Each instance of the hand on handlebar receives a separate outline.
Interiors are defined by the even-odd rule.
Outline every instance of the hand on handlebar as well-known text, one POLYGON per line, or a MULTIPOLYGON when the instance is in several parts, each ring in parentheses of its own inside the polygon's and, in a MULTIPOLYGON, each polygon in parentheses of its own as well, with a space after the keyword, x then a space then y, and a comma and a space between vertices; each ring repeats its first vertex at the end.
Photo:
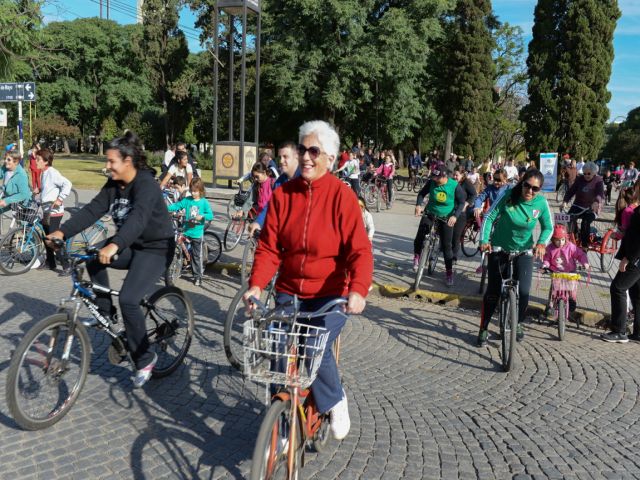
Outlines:
POLYGON ((255 222, 252 222, 248 227, 248 233, 249 237, 253 237, 255 233, 260 231, 260 227, 259 223, 255 222))
POLYGON ((56 239, 60 242, 64 241, 64 235, 60 229, 49 234, 45 237, 45 242, 47 246, 55 250, 56 250, 61 247, 57 244, 56 239))
POLYGON ((109 265, 113 259, 113 258, 117 253, 119 249, 118 244, 110 243, 98 251, 98 259, 101 264, 109 265))
POLYGON ((492 251, 492 247, 490 244, 486 243, 487 244, 481 244, 480 247, 479 246, 481 252, 491 253, 492 251))
POLYGON ((422 207, 418 205, 416 205, 414 214, 415 214, 416 217, 420 217, 422 215, 422 211, 423 211, 422 207))
POLYGON ((546 247, 543 245, 539 244, 535 246, 534 251, 534 257, 539 259, 542 260, 544 256, 546 251, 546 247))
POLYGON ((260 298, 262 291, 259 287, 255 286, 248 289, 243 295, 243 300, 246 306, 246 311, 249 316, 257 307, 251 300, 251 297, 260 298))
POLYGON ((354 292, 350 292, 348 296, 348 300, 346 308, 346 314, 360 314, 365 309, 366 301, 364 297, 358 293, 354 292))

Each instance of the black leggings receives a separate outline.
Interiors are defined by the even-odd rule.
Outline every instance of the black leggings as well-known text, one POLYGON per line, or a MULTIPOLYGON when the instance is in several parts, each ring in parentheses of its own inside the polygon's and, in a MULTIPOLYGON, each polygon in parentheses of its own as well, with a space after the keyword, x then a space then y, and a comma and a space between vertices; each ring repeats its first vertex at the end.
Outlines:
MULTIPOLYGON (((449 227, 445 220, 437 220, 437 227, 440 240, 440 247, 444 257, 446 271, 452 270, 453 260, 452 243, 454 227, 449 227)), ((425 236, 427 235, 431 228, 432 223, 435 219, 427 215, 423 215, 415 238, 414 239, 414 255, 421 255, 425 236)))
MULTIPOLYGON (((497 306, 500 296, 502 285, 502 278, 507 276, 508 260, 508 255, 504 253, 499 252, 489 254, 488 263, 488 268, 487 289, 483 299, 481 314, 481 329, 486 329, 497 306)), ((518 279, 519 293, 519 303, 518 322, 522 323, 528 304, 532 278, 533 257, 529 255, 521 255, 514 261, 514 278, 518 279)))
POLYGON ((468 214, 463 211, 461 215, 457 219, 455 224, 453 228, 452 245, 452 252, 453 258, 457 259, 461 244, 461 240, 462 234, 467 223, 468 219, 473 217, 473 212, 468 214))
MULTIPOLYGON (((58 216, 50 216, 47 224, 43 224, 43 230, 46 235, 59 229, 62 218, 62 215, 58 216)), ((47 266, 51 269, 55 269, 56 265, 56 258, 55 251, 47 246, 45 243, 46 255, 46 260, 47 266)), ((65 260, 61 260, 62 267, 65 268, 68 266, 65 260)))
MULTIPOLYGON (((169 266, 173 257, 174 248, 153 250, 153 254, 144 250, 135 250, 128 248, 118 254, 118 258, 109 265, 100 264, 97 259, 87 263, 87 270, 92 281, 102 286, 109 287, 109 281, 107 267, 123 270, 128 270, 120 291, 119 302, 127 337, 127 341, 130 352, 137 369, 141 369, 150 363, 153 357, 152 353, 148 351, 149 344, 145 326, 145 319, 140 303, 144 296, 153 290, 157 281, 169 266)), ((115 311, 110 294, 96 293, 96 303, 101 313, 105 315, 112 315, 115 311)))

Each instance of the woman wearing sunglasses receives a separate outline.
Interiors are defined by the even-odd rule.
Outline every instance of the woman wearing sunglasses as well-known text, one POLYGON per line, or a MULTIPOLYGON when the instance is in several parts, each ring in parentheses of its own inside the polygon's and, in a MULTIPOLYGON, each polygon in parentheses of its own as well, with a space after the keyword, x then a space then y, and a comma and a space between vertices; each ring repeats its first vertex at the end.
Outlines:
POLYGON ((603 179, 597 175, 598 171, 597 165, 593 162, 587 162, 583 168, 583 174, 579 176, 564 196, 563 202, 567 203, 575 196, 574 202, 568 212, 570 215, 574 215, 578 219, 582 219, 580 230, 580 246, 585 250, 589 244, 589 238, 591 230, 591 223, 596 219, 601 207, 604 202, 605 194, 603 179))
MULTIPOLYGON (((553 230, 553 223, 548 203, 544 196, 539 194, 544 180, 543 174, 539 170, 531 169, 524 174, 523 179, 512 188, 505 189, 496 201, 484 220, 481 231, 480 250, 487 252, 492 252, 493 247, 500 247, 503 251, 490 253, 488 261, 488 276, 487 289, 483 299, 480 328, 477 344, 480 347, 486 345, 488 337, 488 325, 498 303, 502 282, 502 276, 506 274, 508 256, 505 252, 522 252, 534 248, 535 257, 542 259, 553 230), (539 221, 542 230, 534 247, 534 228, 539 221)), ((524 336, 522 324, 528 303, 532 277, 533 258, 529 255, 518 256, 515 262, 514 275, 519 284, 519 306, 517 340, 521 341, 524 336)))

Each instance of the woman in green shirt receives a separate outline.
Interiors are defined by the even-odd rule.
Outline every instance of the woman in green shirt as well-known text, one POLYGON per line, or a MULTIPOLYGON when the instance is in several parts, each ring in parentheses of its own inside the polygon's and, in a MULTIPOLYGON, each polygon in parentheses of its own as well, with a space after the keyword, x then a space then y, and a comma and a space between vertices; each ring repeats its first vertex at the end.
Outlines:
POLYGON ((415 215, 420 217, 424 200, 428 195, 428 202, 425 213, 421 220, 414 242, 414 271, 417 270, 421 253, 423 248, 424 238, 431 229, 433 221, 437 221, 441 249, 444 257, 446 272, 446 285, 453 286, 453 251, 452 247, 453 237, 453 229, 457 219, 461 214, 465 206, 466 194, 456 180, 447 177, 446 171, 434 169, 431 174, 431 178, 420 191, 417 198, 415 210, 415 215))
MULTIPOLYGON (((553 230, 553 224, 549 207, 546 198, 539 194, 544 178, 541 172, 531 168, 524 175, 521 181, 512 188, 505 190, 494 203, 483 223, 481 231, 480 249, 485 252, 492 252, 492 247, 499 247, 504 251, 489 253, 487 290, 483 299, 480 329, 477 343, 479 347, 486 345, 488 336, 488 324, 497 306, 501 290, 502 278, 506 275, 508 252, 523 252, 534 248, 533 232, 537 222, 541 223, 541 231, 534 250, 535 257, 542 259, 553 230)), ((522 255, 515 260, 514 274, 519 286, 519 303, 517 340, 521 341, 525 337, 521 326, 528 303, 532 277, 533 259, 531 255, 522 255)))

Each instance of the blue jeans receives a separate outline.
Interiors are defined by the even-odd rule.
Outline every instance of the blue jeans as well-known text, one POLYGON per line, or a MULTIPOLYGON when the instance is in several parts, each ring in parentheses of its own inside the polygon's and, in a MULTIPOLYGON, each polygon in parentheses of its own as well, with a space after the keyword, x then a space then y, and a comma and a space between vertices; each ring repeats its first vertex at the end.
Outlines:
MULTIPOLYGON (((329 332, 329 336, 320 367, 311 388, 317 408, 320 413, 326 413, 342 399, 343 391, 337 365, 333 353, 333 343, 340 333, 346 322, 346 317, 341 314, 328 312, 325 316, 312 319, 309 324, 326 328, 329 332)), ((314 299, 300 299, 300 312, 315 312, 331 301, 340 297, 323 297, 314 299)), ((288 304, 293 301, 293 296, 279 291, 276 296, 276 305, 280 306, 288 304)), ((294 308, 290 304, 284 311, 290 311, 294 308)), ((332 310, 339 310, 343 306, 337 306, 332 310)))

